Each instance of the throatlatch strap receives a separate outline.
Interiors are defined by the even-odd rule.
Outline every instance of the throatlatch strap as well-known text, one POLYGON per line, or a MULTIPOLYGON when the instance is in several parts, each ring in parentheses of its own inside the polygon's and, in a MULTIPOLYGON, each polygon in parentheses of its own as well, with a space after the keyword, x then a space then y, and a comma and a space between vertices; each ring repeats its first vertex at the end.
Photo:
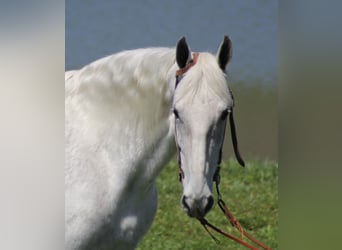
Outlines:
POLYGON ((237 139, 236 133, 235 122, 234 124, 233 110, 231 110, 229 116, 230 126, 232 139, 234 151, 235 155, 237 159, 237 160, 241 166, 245 166, 244 160, 242 158, 239 151, 237 139))

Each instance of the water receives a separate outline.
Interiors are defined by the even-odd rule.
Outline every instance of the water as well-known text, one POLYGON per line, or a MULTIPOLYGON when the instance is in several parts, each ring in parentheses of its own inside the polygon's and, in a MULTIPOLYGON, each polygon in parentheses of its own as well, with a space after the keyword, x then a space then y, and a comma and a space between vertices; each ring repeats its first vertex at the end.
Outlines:
POLYGON ((66 4, 66 70, 75 69, 104 56, 123 50, 154 46, 163 46, 174 47, 177 41, 181 36, 185 36, 193 51, 208 51, 215 53, 224 35, 229 35, 233 43, 233 60, 228 69, 230 80, 235 81, 242 81, 249 84, 261 83, 265 85, 275 85, 277 73, 278 55, 277 13, 278 3, 274 0, 253 0, 243 1, 239 0, 227 1, 212 0, 208 1, 193 0, 183 1, 159 1, 155 0, 135 1, 112 1, 68 0, 66 4))

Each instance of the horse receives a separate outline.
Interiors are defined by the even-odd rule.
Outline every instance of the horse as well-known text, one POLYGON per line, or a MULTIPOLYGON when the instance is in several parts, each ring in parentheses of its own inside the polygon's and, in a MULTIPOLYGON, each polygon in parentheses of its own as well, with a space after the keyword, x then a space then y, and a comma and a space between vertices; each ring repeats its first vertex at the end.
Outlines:
POLYGON ((180 204, 190 217, 203 218, 212 208, 214 201, 212 193, 213 181, 221 156, 227 117, 232 111, 234 104, 233 96, 227 84, 226 67, 232 56, 231 40, 225 35, 215 55, 207 52, 195 53, 191 51, 184 36, 178 41, 175 48, 148 48, 125 51, 99 59, 78 70, 73 70, 65 72, 65 249, 134 249, 150 227, 157 209, 157 201, 156 178, 168 161, 178 152, 178 160, 180 164, 180 179, 183 190, 180 204))

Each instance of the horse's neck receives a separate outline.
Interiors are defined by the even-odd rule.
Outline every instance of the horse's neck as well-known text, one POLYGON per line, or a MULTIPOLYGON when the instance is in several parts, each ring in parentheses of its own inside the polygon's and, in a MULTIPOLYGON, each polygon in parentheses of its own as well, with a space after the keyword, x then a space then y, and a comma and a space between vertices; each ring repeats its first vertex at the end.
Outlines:
POLYGON ((66 86, 67 92, 67 99, 73 100, 77 110, 77 114, 90 132, 87 136, 92 142, 92 146, 103 147, 111 152, 113 164, 135 168, 140 168, 132 170, 149 181, 157 175, 174 150, 173 133, 169 120, 174 88, 169 85, 170 79, 174 78, 175 66, 174 51, 170 49, 144 49, 125 52, 101 59, 83 68, 76 74, 72 86, 66 86))

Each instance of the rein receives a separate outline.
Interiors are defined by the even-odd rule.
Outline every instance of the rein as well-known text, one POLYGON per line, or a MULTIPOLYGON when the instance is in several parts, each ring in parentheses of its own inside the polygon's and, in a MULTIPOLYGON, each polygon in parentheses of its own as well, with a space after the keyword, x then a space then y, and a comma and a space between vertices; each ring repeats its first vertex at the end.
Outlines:
POLYGON ((240 233, 240 238, 238 238, 218 228, 210 223, 204 218, 198 218, 198 219, 205 229, 213 239, 217 242, 219 241, 210 233, 210 231, 206 228, 208 227, 226 237, 231 239, 244 246, 247 248, 254 250, 258 250, 258 248, 252 245, 245 241, 244 240, 244 236, 245 236, 251 241, 262 248, 263 249, 267 250, 271 250, 271 248, 267 246, 263 243, 257 240, 251 235, 243 229, 243 228, 239 222, 233 215, 228 208, 228 207, 223 200, 221 196, 221 194, 219 190, 220 178, 220 172, 221 152, 220 155, 219 164, 218 166, 214 176, 214 180, 216 184, 216 188, 218 200, 217 202, 221 210, 233 227, 237 228, 240 233))
MULTIPOLYGON (((250 244, 244 240, 244 236, 246 237, 255 244, 266 250, 271 250, 271 248, 267 246, 253 237, 247 232, 243 228, 237 219, 232 214, 223 200, 219 189, 220 179, 220 167, 222 156, 222 146, 219 154, 219 158, 218 165, 216 171, 214 175, 214 181, 216 184, 216 188, 218 200, 217 203, 223 213, 229 221, 233 227, 237 228, 240 233, 240 238, 234 236, 218 228, 210 223, 204 218, 197 218, 211 237, 217 242, 219 241, 210 233, 207 227, 224 236, 233 240, 247 248, 254 250, 258 250, 258 248, 250 244)), ((233 108, 229 112, 230 129, 232 137, 232 141, 235 155, 238 161, 241 166, 246 166, 239 152, 235 126, 233 114, 233 108)), ((186 66, 176 71, 176 81, 175 88, 177 87, 182 77, 190 68, 196 64, 199 54, 200 53, 193 53, 193 59, 189 61, 186 66)), ((178 153, 179 175, 179 181, 181 182, 184 175, 181 166, 181 154, 180 156, 181 149, 176 142, 178 153)), ((233 96, 231 92, 232 98, 233 96)))

